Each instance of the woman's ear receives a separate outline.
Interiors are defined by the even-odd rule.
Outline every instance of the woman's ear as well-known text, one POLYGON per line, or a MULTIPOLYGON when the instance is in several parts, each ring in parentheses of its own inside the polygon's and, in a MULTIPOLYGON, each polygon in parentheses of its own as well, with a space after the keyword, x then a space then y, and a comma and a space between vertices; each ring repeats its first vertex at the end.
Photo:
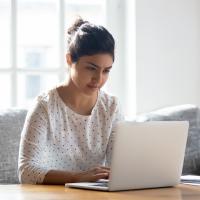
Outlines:
POLYGON ((66 56, 66 61, 69 67, 73 64, 72 63, 71 54, 67 53, 66 56))

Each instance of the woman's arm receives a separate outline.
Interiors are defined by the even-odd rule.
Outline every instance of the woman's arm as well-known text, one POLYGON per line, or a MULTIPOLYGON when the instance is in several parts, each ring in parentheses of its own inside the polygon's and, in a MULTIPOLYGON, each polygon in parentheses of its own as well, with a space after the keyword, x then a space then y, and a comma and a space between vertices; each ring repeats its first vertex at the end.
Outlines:
POLYGON ((73 182, 89 182, 96 181, 99 179, 107 179, 109 175, 110 169, 106 167, 100 166, 87 171, 75 172, 70 172, 58 170, 50 170, 46 175, 44 179, 43 184, 63 184, 73 182))
POLYGON ((111 164, 111 160, 113 145, 115 136, 116 128, 116 123, 120 121, 124 121, 124 117, 125 118, 121 110, 121 106, 119 104, 118 100, 115 98, 111 108, 110 111, 111 113, 110 114, 112 117, 111 124, 111 128, 110 135, 107 147, 106 154, 106 166, 110 166, 111 164))
POLYGON ((43 159, 44 159, 43 155, 45 142, 46 140, 48 124, 48 119, 47 112, 45 108, 40 102, 36 102, 35 106, 28 112, 26 119, 21 136, 20 146, 19 150, 18 167, 18 173, 20 182, 23 183, 33 184, 42 183, 45 176, 48 171, 47 167, 43 164, 43 159))

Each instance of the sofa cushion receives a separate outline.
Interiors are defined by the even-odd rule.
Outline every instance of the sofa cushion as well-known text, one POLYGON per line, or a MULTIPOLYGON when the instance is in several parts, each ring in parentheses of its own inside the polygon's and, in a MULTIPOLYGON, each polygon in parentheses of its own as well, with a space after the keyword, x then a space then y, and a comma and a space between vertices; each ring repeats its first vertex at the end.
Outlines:
POLYGON ((189 131, 186 148, 184 163, 183 168, 183 174, 200 174, 200 110, 197 106, 188 104, 186 105, 175 106, 169 107, 148 113, 137 116, 136 121, 140 122, 145 121, 189 121, 189 131))
POLYGON ((26 113, 27 111, 23 109, 18 109, 13 108, 13 109, 0 110, 0 183, 8 184, 10 183, 14 184, 15 183, 19 183, 17 173, 19 144, 20 140, 21 131, 23 127, 23 124, 25 120, 26 113))

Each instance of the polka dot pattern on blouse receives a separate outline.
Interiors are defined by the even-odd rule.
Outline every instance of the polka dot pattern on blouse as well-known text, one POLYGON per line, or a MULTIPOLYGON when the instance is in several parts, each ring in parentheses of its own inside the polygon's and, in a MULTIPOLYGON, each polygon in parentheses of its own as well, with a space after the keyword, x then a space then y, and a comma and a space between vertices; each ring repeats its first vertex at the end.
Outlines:
POLYGON ((21 183, 42 183, 47 172, 51 170, 82 171, 87 170, 98 165, 109 165, 110 161, 114 132, 114 126, 116 122, 123 119, 122 115, 120 111, 117 99, 113 96, 111 96, 100 90, 99 92, 98 98, 90 116, 86 116, 78 114, 65 105, 58 93, 56 89, 53 89, 37 97, 37 100, 32 109, 28 112, 21 137, 18 165, 19 179, 21 183))

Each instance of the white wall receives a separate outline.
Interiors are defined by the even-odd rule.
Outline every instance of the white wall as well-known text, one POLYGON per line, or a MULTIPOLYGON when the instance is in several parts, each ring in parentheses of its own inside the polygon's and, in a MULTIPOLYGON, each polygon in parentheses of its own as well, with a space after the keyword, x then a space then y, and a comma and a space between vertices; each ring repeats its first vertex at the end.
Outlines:
POLYGON ((200 105, 200 24, 200 0, 136 0, 136 83, 136 89, 137 113, 145 112, 166 106, 190 103, 200 105))
POLYGON ((136 100, 135 96, 136 90, 136 80, 135 76, 136 66, 136 44, 135 37, 136 39, 135 17, 136 17, 135 12, 135 0, 107 0, 107 28, 110 30, 114 37, 116 42, 115 60, 107 86, 108 91, 112 93, 118 97, 121 104, 122 109, 128 120, 129 119, 133 118, 136 112, 136 100))

